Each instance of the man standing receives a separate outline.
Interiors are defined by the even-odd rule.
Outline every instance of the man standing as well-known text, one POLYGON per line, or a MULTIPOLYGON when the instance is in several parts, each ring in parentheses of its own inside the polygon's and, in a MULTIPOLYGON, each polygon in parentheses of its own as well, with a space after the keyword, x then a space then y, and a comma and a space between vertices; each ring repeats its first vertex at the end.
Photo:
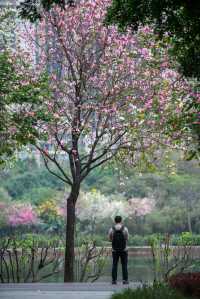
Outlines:
POLYGON ((115 220, 115 224, 109 231, 109 239, 112 243, 112 255, 113 259, 112 270, 112 284, 117 284, 117 270, 119 258, 121 259, 122 268, 123 284, 128 284, 128 272, 127 267, 128 257, 128 253, 126 244, 128 239, 128 229, 123 225, 121 216, 116 216, 114 220, 115 220))

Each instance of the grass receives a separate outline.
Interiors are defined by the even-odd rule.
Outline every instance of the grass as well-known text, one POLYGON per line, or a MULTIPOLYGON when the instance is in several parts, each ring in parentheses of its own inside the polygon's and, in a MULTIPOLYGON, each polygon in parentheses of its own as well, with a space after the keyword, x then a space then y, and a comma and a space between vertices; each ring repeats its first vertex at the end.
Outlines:
POLYGON ((152 286, 145 287, 134 289, 136 290, 131 289, 127 289, 124 291, 123 292, 112 295, 111 299, 188 299, 188 296, 187 298, 182 295, 176 291, 169 287, 165 285, 154 285, 152 286))

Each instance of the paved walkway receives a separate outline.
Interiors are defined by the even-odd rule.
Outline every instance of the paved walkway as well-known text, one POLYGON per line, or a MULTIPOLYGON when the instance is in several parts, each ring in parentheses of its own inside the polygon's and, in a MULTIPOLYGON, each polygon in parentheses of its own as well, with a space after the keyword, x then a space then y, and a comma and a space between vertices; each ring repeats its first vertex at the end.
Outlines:
POLYGON ((123 285, 119 283, 118 285, 114 286, 108 283, 72 283, 74 284, 68 283, 42 283, 30 284, 0 284, 0 299, 48 299, 109 299, 114 292, 119 292, 123 289, 128 287, 135 288, 139 287, 142 284, 138 283, 131 283, 127 286, 128 285, 123 285))

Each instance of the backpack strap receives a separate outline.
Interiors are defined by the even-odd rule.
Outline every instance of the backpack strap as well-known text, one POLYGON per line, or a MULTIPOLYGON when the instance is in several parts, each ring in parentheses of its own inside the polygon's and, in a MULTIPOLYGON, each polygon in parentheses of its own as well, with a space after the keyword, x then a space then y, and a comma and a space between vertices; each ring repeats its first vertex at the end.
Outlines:
POLYGON ((123 226, 119 229, 123 232, 124 230, 124 225, 122 225, 123 226))
POLYGON ((113 232, 117 231, 116 230, 115 226, 112 227, 113 232))

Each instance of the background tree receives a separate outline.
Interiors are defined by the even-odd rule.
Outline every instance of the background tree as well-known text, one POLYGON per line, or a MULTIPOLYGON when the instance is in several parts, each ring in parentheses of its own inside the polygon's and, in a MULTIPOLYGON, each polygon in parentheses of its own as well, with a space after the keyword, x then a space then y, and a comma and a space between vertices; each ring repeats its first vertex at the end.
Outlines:
POLYGON ((42 120, 49 118, 45 115, 44 106, 40 109, 40 105, 48 94, 48 84, 47 77, 44 72, 38 76, 33 74, 33 70, 28 63, 28 60, 24 59, 27 55, 23 55, 22 49, 15 49, 15 37, 13 33, 16 25, 15 18, 15 11, 10 9, 2 9, 0 11, 0 89, 0 163, 4 162, 6 158, 11 157, 15 150, 29 143, 33 143, 35 137, 38 136, 38 132, 33 126, 36 120, 42 120))
MULTIPOLYGON (((44 102, 52 117, 50 122, 40 122, 39 129, 49 144, 49 148, 45 147, 41 138, 34 144, 43 156, 45 165, 50 172, 70 187, 70 191, 67 201, 67 217, 65 263, 65 281, 73 281, 75 215, 75 207, 79 195, 81 184, 92 171, 114 158, 122 151, 128 163, 134 165, 149 149, 152 153, 161 145, 170 145, 170 140, 175 140, 178 135, 168 134, 169 116, 178 114, 180 101, 189 91, 187 82, 181 80, 177 72, 170 69, 171 65, 165 49, 160 49, 157 45, 152 31, 145 27, 137 36, 133 36, 131 32, 126 36, 120 34, 115 27, 104 28, 103 22, 109 1, 83 1, 78 5, 65 10, 55 5, 51 11, 45 11, 38 28, 37 44, 40 52, 40 63, 36 67, 37 72, 43 71, 48 67, 52 97, 44 102)), ((30 27, 26 42, 27 47, 26 51, 34 55, 35 44, 32 26, 30 27)))
POLYGON ((35 139, 39 133, 33 126, 36 120, 39 121, 49 118, 45 115, 44 106, 40 109, 40 105, 47 93, 47 81, 45 76, 42 76, 35 81, 32 75, 31 69, 22 61, 20 57, 13 56, 12 54, 6 51, 0 53, 0 114, 0 162, 3 163, 7 158, 12 156, 16 150, 23 146, 31 143, 33 144, 35 139))
POLYGON ((65 9, 65 5, 67 4, 70 6, 71 6, 75 3, 74 2, 73 0, 26 0, 22 2, 21 2, 18 7, 19 11, 19 14, 22 18, 30 20, 32 22, 36 22, 36 21, 41 19, 42 17, 42 10, 46 10, 49 11, 55 4, 59 5, 62 9, 65 9))

